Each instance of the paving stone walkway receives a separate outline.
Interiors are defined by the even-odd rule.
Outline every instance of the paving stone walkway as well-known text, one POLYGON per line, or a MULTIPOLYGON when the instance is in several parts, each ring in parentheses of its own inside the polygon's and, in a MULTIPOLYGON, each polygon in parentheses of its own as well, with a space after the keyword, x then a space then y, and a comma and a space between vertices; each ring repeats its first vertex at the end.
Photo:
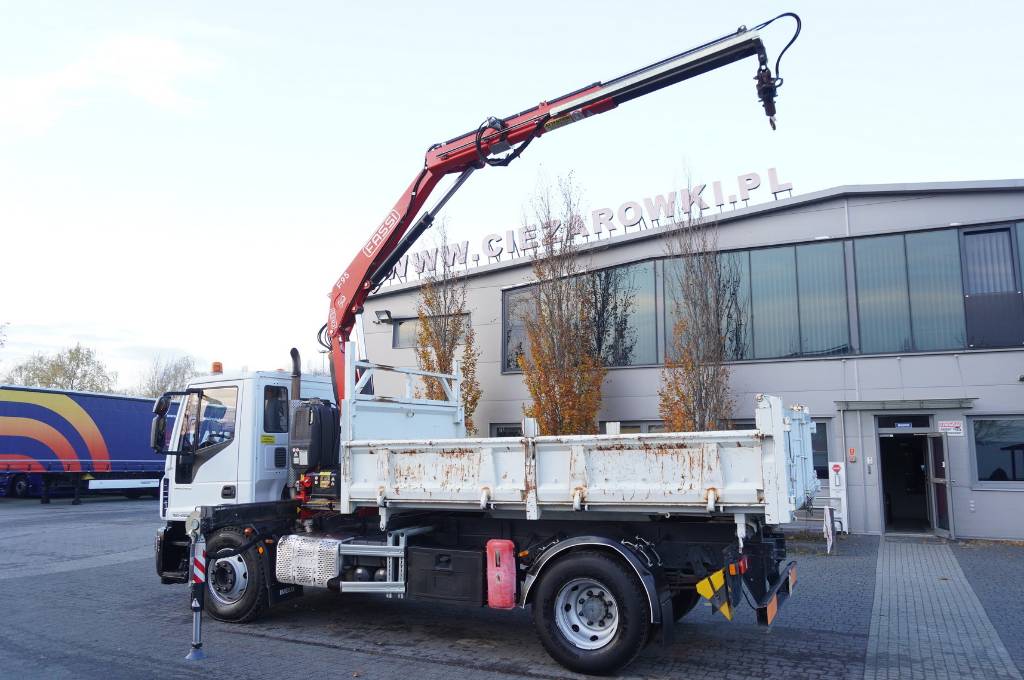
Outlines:
POLYGON ((926 678, 969 679, 1022 678, 949 546, 942 542, 883 538, 878 549, 876 583, 864 676, 865 680, 926 678))

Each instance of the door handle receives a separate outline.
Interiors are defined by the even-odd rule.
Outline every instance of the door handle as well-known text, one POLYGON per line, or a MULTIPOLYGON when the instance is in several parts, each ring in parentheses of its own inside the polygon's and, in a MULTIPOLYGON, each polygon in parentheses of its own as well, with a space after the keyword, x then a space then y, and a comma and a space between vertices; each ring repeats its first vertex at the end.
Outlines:
POLYGON ((235 498, 236 493, 236 489, 234 485, 226 485, 222 487, 221 494, 221 499, 231 499, 235 498))

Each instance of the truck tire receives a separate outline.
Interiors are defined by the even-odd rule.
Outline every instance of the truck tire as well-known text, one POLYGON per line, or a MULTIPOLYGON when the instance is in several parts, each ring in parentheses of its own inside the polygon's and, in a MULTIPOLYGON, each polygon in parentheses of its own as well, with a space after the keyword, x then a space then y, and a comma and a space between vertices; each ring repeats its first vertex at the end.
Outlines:
POLYGON ((650 610, 645 592, 636 574, 619 560, 609 554, 593 551, 580 551, 561 557, 543 572, 532 602, 532 614, 536 630, 545 649, 558 663, 575 672, 599 675, 610 674, 630 663, 644 647, 650 632, 650 610))
POLYGON ((676 621, 680 621, 683 618, 696 607, 700 600, 700 595, 695 590, 684 590, 672 596, 673 611, 673 615, 676 621))
POLYGON ((207 543, 207 554, 211 556, 207 565, 207 589, 205 599, 205 609, 216 620, 233 623, 244 623, 256 619, 267 606, 268 597, 262 559, 254 547, 236 556, 216 560, 211 557, 223 548, 236 548, 248 541, 240 528, 228 527, 217 531, 207 543))
POLYGON ((23 474, 19 474, 14 476, 10 483, 9 491, 9 495, 16 498, 26 498, 29 496, 30 484, 27 476, 23 474))

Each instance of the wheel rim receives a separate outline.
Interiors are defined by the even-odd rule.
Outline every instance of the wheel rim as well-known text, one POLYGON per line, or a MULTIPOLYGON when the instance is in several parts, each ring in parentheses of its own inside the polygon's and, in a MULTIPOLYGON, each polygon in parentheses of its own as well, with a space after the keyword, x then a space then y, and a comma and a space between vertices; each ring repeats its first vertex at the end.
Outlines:
POLYGON ((614 597, 605 585, 593 579, 587 578, 580 578, 569 581, 561 588, 555 599, 555 619, 560 632, 575 647, 586 650, 600 649, 610 643, 617 631, 619 620, 619 607, 614 597))
POLYGON ((217 602, 224 605, 230 605, 239 601, 245 594, 248 584, 248 568, 242 556, 238 555, 233 557, 215 560, 210 573, 210 593, 217 602))

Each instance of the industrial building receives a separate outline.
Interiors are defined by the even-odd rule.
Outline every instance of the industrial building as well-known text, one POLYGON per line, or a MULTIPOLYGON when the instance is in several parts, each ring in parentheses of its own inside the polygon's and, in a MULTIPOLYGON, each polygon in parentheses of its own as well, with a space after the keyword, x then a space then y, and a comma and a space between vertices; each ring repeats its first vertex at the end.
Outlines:
MULTIPOLYGON (((740 273, 742 331, 730 351, 735 427, 751 424, 755 393, 767 392, 808 406, 816 421, 815 466, 824 484, 843 483, 847 528, 856 533, 927 532, 945 536, 1024 539, 1024 351, 1024 180, 844 186, 788 198, 773 169, 769 174, 777 200, 739 208, 734 194, 703 211, 704 217, 717 219, 719 246, 740 273)), ((529 251, 536 234, 521 230, 485 236, 478 254, 469 254, 468 243, 454 245, 449 252, 424 251, 405 261, 398 277, 371 297, 366 306, 366 344, 371 359, 390 364, 414 365, 415 312, 420 281, 442 256, 466 265, 470 318, 481 354, 478 370, 483 395, 475 416, 480 435, 516 435, 529 396, 514 358, 523 344, 523 330, 512 309, 531 279, 529 251)), ((670 258, 663 227, 670 202, 664 196, 594 211, 592 228, 579 236, 581 257, 589 271, 621 271, 630 294, 628 346, 616 351, 604 387, 600 422, 619 422, 623 432, 659 431, 657 390, 671 328, 670 258)), ((757 186, 747 175, 739 177, 739 191, 757 186)))

